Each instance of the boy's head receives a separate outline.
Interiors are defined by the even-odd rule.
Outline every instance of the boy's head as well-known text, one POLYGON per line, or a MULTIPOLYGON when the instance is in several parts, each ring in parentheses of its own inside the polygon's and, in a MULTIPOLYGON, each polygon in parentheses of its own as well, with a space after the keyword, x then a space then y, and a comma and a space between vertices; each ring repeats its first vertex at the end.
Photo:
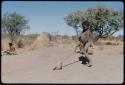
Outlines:
POLYGON ((86 19, 82 24, 83 29, 88 29, 89 27, 89 23, 86 19))
POLYGON ((9 46, 12 46, 14 44, 10 43, 9 42, 9 46))

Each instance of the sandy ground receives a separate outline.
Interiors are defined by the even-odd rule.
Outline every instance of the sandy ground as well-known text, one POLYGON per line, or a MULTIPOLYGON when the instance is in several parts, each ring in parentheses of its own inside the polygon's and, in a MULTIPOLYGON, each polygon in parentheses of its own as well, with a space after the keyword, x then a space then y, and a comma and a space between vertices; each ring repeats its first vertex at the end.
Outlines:
POLYGON ((53 47, 41 49, 33 51, 23 54, 16 55, 12 56, 2 56, 2 76, 2 82, 5 83, 85 83, 122 83, 123 81, 123 54, 115 55, 97 54, 97 52, 90 56, 93 62, 93 66, 91 67, 87 67, 86 65, 82 64, 81 65, 81 61, 78 61, 81 55, 72 52, 74 51, 70 48, 66 48, 62 47, 52 46, 53 47), (66 57, 70 57, 62 63, 64 66, 62 70, 52 70, 52 69, 57 62, 65 58, 66 57))

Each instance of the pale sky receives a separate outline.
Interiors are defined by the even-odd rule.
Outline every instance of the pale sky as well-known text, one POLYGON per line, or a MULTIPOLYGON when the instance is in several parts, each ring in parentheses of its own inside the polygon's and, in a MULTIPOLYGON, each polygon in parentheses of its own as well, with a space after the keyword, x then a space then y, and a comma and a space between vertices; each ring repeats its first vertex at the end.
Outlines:
MULTIPOLYGON (((30 30, 25 33, 26 34, 32 34, 46 32, 54 33, 57 32, 60 34, 65 35, 76 35, 75 31, 72 27, 68 26, 64 20, 64 17, 68 15, 70 13, 79 10, 85 10, 92 7, 96 7, 98 5, 105 5, 105 6, 110 8, 114 8, 118 10, 123 10, 123 8, 124 4, 122 2, 118 1, 85 1, 3 1, 2 4, 2 14, 6 13, 7 12, 9 13, 16 12, 24 16, 28 19, 29 19, 30 30)), ((115 34, 123 34, 123 30, 120 30, 120 31, 115 34)))

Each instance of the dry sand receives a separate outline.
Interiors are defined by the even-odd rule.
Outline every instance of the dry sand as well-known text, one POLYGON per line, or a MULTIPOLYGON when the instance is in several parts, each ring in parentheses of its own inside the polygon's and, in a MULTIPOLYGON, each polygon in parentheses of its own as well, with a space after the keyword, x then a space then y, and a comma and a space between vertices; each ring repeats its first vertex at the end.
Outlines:
POLYGON ((101 54, 100 51, 98 55, 96 51, 93 55, 90 55, 91 58, 93 62, 93 66, 92 67, 88 67, 85 65, 81 64, 81 61, 78 61, 78 57, 82 56, 73 52, 73 49, 59 46, 53 46, 49 48, 45 48, 28 52, 28 53, 11 56, 2 56, 2 80, 3 83, 85 83, 122 83, 123 81, 123 54, 115 55, 101 54), (66 57, 70 57, 68 56, 72 56, 63 62, 64 66, 62 70, 52 70, 52 69, 57 62, 65 58, 66 57), (77 61, 79 62, 74 62, 77 61))

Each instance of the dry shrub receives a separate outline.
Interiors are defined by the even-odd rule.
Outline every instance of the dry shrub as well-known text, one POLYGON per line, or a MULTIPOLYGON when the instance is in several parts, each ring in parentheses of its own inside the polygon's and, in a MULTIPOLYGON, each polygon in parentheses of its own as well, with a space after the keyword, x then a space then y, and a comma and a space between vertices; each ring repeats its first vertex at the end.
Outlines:
POLYGON ((24 46, 23 40, 21 38, 17 43, 17 47, 19 48, 23 48, 24 46))
POLYGON ((113 42, 109 41, 104 44, 109 45, 119 45, 119 43, 117 42, 113 42))
POLYGON ((101 39, 96 42, 96 45, 120 45, 120 41, 118 39, 114 39, 113 37, 113 40, 111 36, 111 40, 105 39, 101 39))
POLYGON ((64 47, 69 47, 74 48, 75 45, 76 47, 76 41, 73 40, 69 38, 67 39, 61 38, 57 40, 57 43, 63 46, 64 47))
MULTIPOLYGON (((3 39, 1 41, 1 50, 8 50, 9 48, 9 46, 10 40, 7 38, 3 39)), ((16 49, 17 48, 15 43, 13 43, 13 45, 16 49)))
POLYGON ((41 48, 50 46, 51 36, 49 33, 44 33, 40 35, 39 35, 32 45, 31 44, 31 48, 32 50, 41 48))
POLYGON ((95 45, 101 45, 103 43, 101 42, 96 42, 95 45))
POLYGON ((99 46, 99 48, 102 52, 103 48, 104 50, 103 46, 99 46))
POLYGON ((18 47, 21 48, 19 47, 25 48, 30 47, 36 39, 38 35, 39 34, 28 34, 30 35, 26 35, 20 36, 17 40, 17 47, 18 47))
POLYGON ((58 43, 63 44, 69 44, 69 40, 67 39, 60 39, 59 38, 58 43))
POLYGON ((112 45, 112 42, 107 42, 104 44, 108 45, 112 45))
POLYGON ((5 50, 9 49, 8 45, 9 41, 9 39, 2 39, 1 46, 1 50, 5 50))

